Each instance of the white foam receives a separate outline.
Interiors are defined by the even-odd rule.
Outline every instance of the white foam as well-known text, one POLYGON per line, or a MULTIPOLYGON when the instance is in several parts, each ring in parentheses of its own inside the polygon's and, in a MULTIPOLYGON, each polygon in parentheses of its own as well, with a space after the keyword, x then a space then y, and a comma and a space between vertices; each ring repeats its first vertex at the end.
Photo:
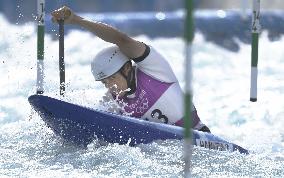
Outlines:
MULTIPOLYGON (((284 148, 284 94, 284 60, 283 39, 277 42, 268 42, 265 31, 260 38, 259 47, 259 56, 258 101, 254 103, 249 102, 250 66, 250 45, 241 44, 239 53, 230 52, 204 40, 201 34, 196 35, 193 45, 193 74, 194 102, 202 121, 208 125, 213 133, 251 150, 257 154, 247 157, 233 154, 209 152, 200 148, 196 148, 193 155, 195 166, 192 172, 197 175, 229 175, 233 176, 242 175, 252 176, 259 175, 277 176, 279 172, 284 172, 284 162, 283 158, 284 148), (220 168, 216 171, 205 165, 213 165, 220 168), (256 162, 260 170, 255 170, 256 162), (222 166, 225 161, 226 166, 222 166)), ((130 175, 145 176, 181 176, 182 166, 182 142, 178 141, 159 142, 137 148, 115 145, 89 149, 85 151, 70 151, 68 147, 62 147, 60 139, 54 136, 51 131, 44 126, 42 121, 34 114, 30 120, 31 109, 27 100, 28 96, 36 92, 36 30, 34 24, 26 24, 21 26, 10 24, 0 15, 1 27, 0 34, 6 34, 0 36, 0 74, 1 78, 0 87, 0 163, 0 175, 17 176, 22 175, 28 177, 68 176, 75 177, 79 175, 89 177, 97 174, 104 176, 110 175, 121 177, 130 175)), ((90 63, 94 55, 108 44, 86 32, 74 31, 65 36, 66 88, 66 95, 69 101, 91 107, 99 107, 98 103, 106 90, 100 82, 96 82, 91 74, 90 63)), ((184 44, 181 38, 167 38, 151 39, 140 35, 137 39, 153 46, 167 58, 183 87, 184 85, 184 44)), ((59 97, 58 41, 52 39, 50 35, 45 36, 45 93, 51 96, 59 97)))

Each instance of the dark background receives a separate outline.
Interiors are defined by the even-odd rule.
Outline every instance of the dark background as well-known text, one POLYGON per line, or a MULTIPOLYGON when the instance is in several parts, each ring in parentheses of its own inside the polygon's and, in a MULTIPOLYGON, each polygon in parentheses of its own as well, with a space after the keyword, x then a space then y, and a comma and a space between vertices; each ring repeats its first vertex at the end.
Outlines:
MULTIPOLYGON (((179 9, 183 7, 184 0, 51 0, 46 0, 46 13, 50 13, 53 10, 63 5, 66 5, 73 9, 76 12, 92 12, 96 13, 109 12, 124 12, 147 11, 173 11, 179 9)), ((37 13, 37 0, 0 0, 0 12, 4 13, 6 17, 9 21, 21 23, 22 22, 30 21, 34 20, 37 13)))
MULTIPOLYGON (((76 12, 95 12, 99 13, 106 12, 125 12, 148 11, 174 11, 178 9, 183 9, 185 0, 46 0, 46 13, 50 13, 51 11, 63 5, 66 5, 70 7, 76 12)), ((33 21, 37 13, 36 8, 37 0, 0 0, 0 13, 4 14, 9 21, 19 23, 23 23, 29 21, 33 21)), ((243 7, 251 8, 251 4, 253 0, 194 0, 195 8, 206 9, 237 9, 243 7)), ((284 9, 284 0, 261 0, 261 8, 271 8, 284 9)))

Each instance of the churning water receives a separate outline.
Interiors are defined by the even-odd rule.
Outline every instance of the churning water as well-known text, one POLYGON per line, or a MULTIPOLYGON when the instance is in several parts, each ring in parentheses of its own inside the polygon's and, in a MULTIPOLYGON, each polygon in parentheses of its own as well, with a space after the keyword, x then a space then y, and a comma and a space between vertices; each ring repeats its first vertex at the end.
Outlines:
MULTIPOLYGON (((35 93, 36 73, 36 28, 34 24, 15 25, 8 23, 4 17, 0 15, 0 74, 1 78, 0 87, 0 177, 182 177, 184 164, 182 160, 183 152, 182 146, 184 142, 175 140, 159 141, 150 144, 131 147, 124 145, 111 144, 102 146, 95 141, 84 150, 67 145, 50 130, 32 110, 27 100, 28 96, 35 93)), ((250 74, 250 46, 240 42, 241 50, 237 53, 228 51, 204 40, 201 34, 196 34, 194 45, 194 102, 202 121, 208 125, 214 134, 250 150, 251 154, 246 156, 235 153, 213 151, 198 147, 194 147, 192 173, 194 177, 284 177, 284 56, 284 40, 269 42, 265 31, 260 38, 258 101, 254 103, 249 102, 250 74)), ((108 45, 90 33, 76 30, 69 33, 65 36, 65 46, 66 80, 67 84, 66 93, 69 101, 92 107, 99 108, 99 101, 105 91, 103 85, 94 81, 90 67, 90 61, 97 52, 108 45)), ((183 87, 184 86, 183 69, 184 53, 184 41, 180 38, 161 38, 151 39, 146 36, 138 36, 137 39, 153 46, 167 58, 183 87)), ((59 90, 58 48, 58 41, 50 35, 45 36, 45 94, 51 96, 58 96, 59 90)))

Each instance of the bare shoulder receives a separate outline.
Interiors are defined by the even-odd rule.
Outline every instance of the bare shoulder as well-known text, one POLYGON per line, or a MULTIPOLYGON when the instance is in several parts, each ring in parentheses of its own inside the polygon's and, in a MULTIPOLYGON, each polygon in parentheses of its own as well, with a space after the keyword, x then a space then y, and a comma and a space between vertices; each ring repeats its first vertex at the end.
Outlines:
POLYGON ((142 56, 146 48, 145 44, 130 37, 126 35, 123 35, 119 41, 119 43, 117 44, 122 52, 128 57, 131 59, 136 58, 142 56))

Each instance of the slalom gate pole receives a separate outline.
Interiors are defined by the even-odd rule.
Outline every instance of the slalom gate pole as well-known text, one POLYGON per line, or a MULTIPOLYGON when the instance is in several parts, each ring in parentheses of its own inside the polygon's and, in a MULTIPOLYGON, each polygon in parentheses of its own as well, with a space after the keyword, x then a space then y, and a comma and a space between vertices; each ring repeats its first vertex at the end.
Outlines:
POLYGON ((60 80, 60 95, 63 96, 65 95, 65 71, 64 54, 64 20, 60 20, 58 21, 59 27, 59 64, 60 80))
POLYGON ((44 90, 43 84, 44 82, 44 46, 45 20, 44 22, 45 16, 45 0, 37 0, 37 80, 36 87, 37 91, 36 94, 43 94, 44 90))
POLYGON ((184 158, 185 162, 184 173, 185 177, 191 177, 191 172, 192 166, 191 168, 192 146, 192 130, 191 132, 192 124, 192 107, 193 109, 192 102, 192 43, 194 36, 194 30, 193 9, 193 0, 185 0, 186 11, 185 32, 184 36, 186 44, 186 48, 185 71, 185 91, 184 112, 184 126, 185 130, 184 149, 184 158))
POLYGON ((251 55, 251 78, 250 97, 250 101, 252 102, 256 102, 257 100, 257 86, 258 68, 257 69, 258 61, 258 49, 259 35, 261 28, 259 20, 260 20, 260 0, 254 0, 253 3, 252 25, 252 32, 251 55))

